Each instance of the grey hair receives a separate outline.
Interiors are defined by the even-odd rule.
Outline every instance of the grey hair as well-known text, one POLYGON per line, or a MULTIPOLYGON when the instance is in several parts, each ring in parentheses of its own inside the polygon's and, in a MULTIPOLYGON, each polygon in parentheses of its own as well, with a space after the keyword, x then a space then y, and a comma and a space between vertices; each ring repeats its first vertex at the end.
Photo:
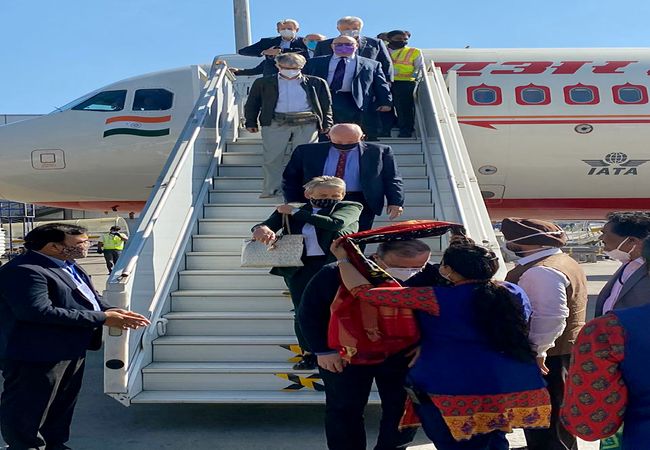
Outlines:
POLYGON ((310 192, 319 187, 334 187, 341 188, 345 193, 346 189, 346 184, 344 180, 334 176, 324 175, 315 177, 308 182, 303 186, 306 192, 310 192))
POLYGON ((362 19, 358 17, 354 16, 347 16, 340 18, 337 22, 337 27, 342 24, 349 24, 358 23, 362 29, 364 24, 362 19))
POLYGON ((377 249, 377 254, 381 259, 389 252, 401 257, 414 257, 426 252, 431 252, 430 246, 421 240, 414 239, 410 240, 381 242, 377 249))
POLYGON ((287 18, 289 19, 283 19, 277 22, 276 27, 277 28, 279 28, 280 25, 285 25, 283 24, 289 23, 293 24, 298 30, 299 26, 299 22, 297 20, 287 18))
POLYGON ((275 62, 278 64, 285 64, 293 66, 299 66, 301 69, 306 63, 305 57, 297 53, 284 53, 282 54, 278 54, 275 58, 275 62))

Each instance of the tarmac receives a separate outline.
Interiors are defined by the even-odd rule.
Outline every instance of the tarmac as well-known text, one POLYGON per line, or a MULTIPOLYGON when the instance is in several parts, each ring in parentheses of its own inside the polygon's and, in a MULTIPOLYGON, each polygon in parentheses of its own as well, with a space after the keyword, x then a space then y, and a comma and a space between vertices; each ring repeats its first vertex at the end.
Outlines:
MULTIPOLYGON (((227 405, 167 404, 135 405, 127 408, 103 393, 103 352, 89 352, 83 386, 78 402, 72 426, 72 436, 68 445, 76 450, 106 450, 110 449, 145 450, 321 450, 326 449, 323 427, 324 405, 227 405)), ((594 297, 617 267, 618 263, 610 261, 582 264, 588 275, 590 299, 589 315, 593 317, 594 297)), ((91 274, 97 287, 104 287, 107 277, 103 259, 98 255, 92 255, 83 261, 83 265, 91 274)), ((369 406, 366 415, 369 449, 374 445, 380 415, 378 406, 369 406)), ((435 450, 421 430, 409 450, 435 450)), ((524 447, 526 442, 520 429, 509 435, 511 448, 524 447)), ((580 441, 579 450, 598 450, 598 444, 580 441)), ((5 444, 0 438, 0 446, 5 444)))

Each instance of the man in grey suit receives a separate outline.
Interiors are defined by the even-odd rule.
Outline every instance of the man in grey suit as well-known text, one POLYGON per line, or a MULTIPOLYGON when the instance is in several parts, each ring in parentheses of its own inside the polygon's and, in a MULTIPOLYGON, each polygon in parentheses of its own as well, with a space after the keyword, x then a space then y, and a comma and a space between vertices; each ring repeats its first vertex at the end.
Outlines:
POLYGON ((623 264, 614 274, 598 295, 595 314, 596 318, 612 310, 640 306, 650 303, 650 279, 648 263, 642 257, 643 240, 650 235, 650 213, 644 212, 615 212, 608 215, 608 221, 603 228, 601 239, 604 245, 604 251, 611 258, 619 261, 623 264))

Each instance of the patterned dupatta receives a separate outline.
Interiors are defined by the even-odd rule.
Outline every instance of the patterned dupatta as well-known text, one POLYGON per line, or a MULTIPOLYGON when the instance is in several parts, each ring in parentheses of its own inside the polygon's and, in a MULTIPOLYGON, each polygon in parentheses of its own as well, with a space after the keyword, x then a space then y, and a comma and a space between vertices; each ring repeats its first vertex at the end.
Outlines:
MULTIPOLYGON (((355 300, 346 288, 341 285, 330 308, 331 312, 328 333, 329 348, 338 349, 342 357, 353 364, 379 364, 391 355, 415 345, 419 339, 418 327, 412 310, 403 308, 379 307, 355 300)), ((345 237, 342 243, 347 252, 350 261, 372 285, 386 287, 398 287, 402 285, 371 260, 366 259, 358 245, 401 240, 409 240, 433 236, 439 236, 451 231, 464 234, 463 225, 447 222, 424 220, 412 220, 349 235, 345 237)))

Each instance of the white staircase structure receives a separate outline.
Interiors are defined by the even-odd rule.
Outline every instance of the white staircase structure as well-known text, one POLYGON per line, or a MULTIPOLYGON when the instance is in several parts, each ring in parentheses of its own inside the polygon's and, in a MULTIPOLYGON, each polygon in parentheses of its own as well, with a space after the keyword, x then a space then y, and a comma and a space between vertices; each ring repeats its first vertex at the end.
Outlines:
MULTIPOLYGON (((261 184, 261 141, 257 135, 239 134, 239 112, 244 96, 234 97, 246 87, 234 84, 224 65, 216 65, 210 73, 203 92, 148 201, 140 223, 108 283, 105 297, 109 303, 147 315, 153 324, 144 331, 109 330, 105 335, 105 392, 128 406, 133 403, 324 403, 323 387, 317 371, 294 371, 292 367, 300 350, 293 332, 291 304, 282 279, 262 270, 240 268, 241 240, 250 236, 250 228, 270 215, 277 200, 258 200, 261 184)), ((464 223, 471 237, 499 250, 477 183, 442 75, 433 65, 417 88, 418 139, 384 139, 394 150, 406 190, 405 219, 437 219, 464 223)), ((444 248, 442 239, 430 239, 436 255, 444 248)), ((379 217, 375 225, 388 224, 386 217, 379 217)))

